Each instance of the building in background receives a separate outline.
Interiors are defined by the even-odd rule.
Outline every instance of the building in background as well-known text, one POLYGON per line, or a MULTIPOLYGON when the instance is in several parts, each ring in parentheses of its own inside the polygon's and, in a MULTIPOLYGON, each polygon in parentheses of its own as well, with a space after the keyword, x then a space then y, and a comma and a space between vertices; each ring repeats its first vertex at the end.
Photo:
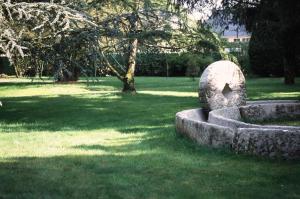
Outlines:
POLYGON ((246 52, 242 52, 245 47, 247 48, 249 42, 251 37, 251 33, 247 32, 244 26, 235 25, 233 24, 229 24, 226 26, 219 26, 213 25, 213 23, 211 23, 212 25, 211 26, 213 31, 220 35, 220 37, 227 41, 227 44, 225 44, 225 51, 228 53, 234 52, 237 53, 244 53, 246 52))
POLYGON ((220 28, 219 30, 219 34, 220 34, 222 38, 226 39, 227 41, 231 43, 234 42, 249 42, 251 37, 251 34, 246 31, 244 26, 230 25, 225 29, 220 31, 220 28))

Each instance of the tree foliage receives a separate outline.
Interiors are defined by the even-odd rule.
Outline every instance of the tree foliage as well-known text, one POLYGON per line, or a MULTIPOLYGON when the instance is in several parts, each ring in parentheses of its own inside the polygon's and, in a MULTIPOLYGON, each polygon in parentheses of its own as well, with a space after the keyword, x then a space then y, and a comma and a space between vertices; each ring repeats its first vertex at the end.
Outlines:
POLYGON ((274 33, 277 29, 276 24, 272 24, 265 22, 261 21, 257 27, 253 30, 251 40, 249 44, 249 51, 250 63, 252 67, 253 72, 261 76, 282 76, 283 72, 283 53, 282 55, 283 50, 279 43, 274 37, 274 33))
POLYGON ((88 75, 100 68, 106 68, 115 74, 124 84, 124 91, 135 92, 134 79, 137 53, 155 49, 159 52, 176 52, 188 50, 204 52, 218 49, 222 51, 218 37, 202 26, 192 27, 187 23, 187 9, 174 9, 173 4, 167 1, 151 0, 125 0, 105 1, 93 0, 88 2, 81 0, 72 1, 36 0, 21 1, 17 0, 0 0, 0 20, 4 22, 0 24, 0 53, 8 58, 14 66, 17 75, 22 75, 30 68, 37 73, 41 74, 44 69, 52 70, 57 81, 64 81, 77 80, 80 74, 88 75), (121 63, 114 59, 115 55, 123 57, 123 62, 121 63))
POLYGON ((95 62, 97 59, 89 59, 87 55, 91 55, 90 51, 93 50, 96 52, 97 45, 96 45, 99 33, 98 26, 86 13, 76 10, 60 3, 46 2, 14 2, 1 0, 0 5, 0 17, 2 22, 0 30, 0 51, 4 56, 8 57, 11 63, 15 65, 17 75, 22 72, 22 67, 28 65, 39 66, 41 62, 45 65, 49 65, 54 69, 57 80, 64 79, 63 73, 71 75, 70 68, 79 67, 82 65, 89 65, 89 61, 95 62), (81 54, 82 49, 85 53, 81 54))
MULTIPOLYGON (((300 1, 292 0, 288 0, 284 1, 280 0, 222 0, 222 7, 215 8, 217 15, 222 22, 226 22, 246 25, 247 30, 254 33, 256 38, 251 42, 259 40, 257 38, 264 35, 257 32, 265 26, 267 29, 266 33, 270 28, 274 30, 268 37, 272 37, 273 42, 277 43, 279 47, 279 50, 282 54, 282 61, 284 68, 285 84, 292 84, 294 83, 296 68, 300 66, 298 62, 300 53, 299 46, 300 36, 299 32, 300 28, 300 20, 299 16, 300 10, 300 1)), ((192 8, 197 3, 202 3, 202 0, 178 0, 177 2, 181 4, 187 3, 192 8)), ((266 50, 273 46, 269 46, 264 48, 266 50)), ((264 38, 259 38, 262 42, 264 38)), ((266 41, 264 45, 269 45, 266 41)), ((268 54, 267 50, 263 52, 268 54)), ((214 3, 214 0, 210 1, 214 3)))

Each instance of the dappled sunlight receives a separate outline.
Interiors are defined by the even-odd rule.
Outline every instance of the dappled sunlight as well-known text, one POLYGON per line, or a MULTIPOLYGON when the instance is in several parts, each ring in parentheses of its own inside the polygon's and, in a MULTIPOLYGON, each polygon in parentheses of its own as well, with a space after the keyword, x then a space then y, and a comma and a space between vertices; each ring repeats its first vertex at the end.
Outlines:
POLYGON ((265 99, 299 99, 300 101, 300 91, 298 92, 257 92, 252 98, 250 95, 250 98, 254 100, 265 99))
POLYGON ((133 134, 124 134, 118 131, 111 129, 102 130, 100 131, 75 131, 66 133, 60 132, 52 133, 54 132, 38 132, 30 134, 31 136, 22 133, 2 134, 0 142, 1 149, 0 152, 0 157, 4 159, 8 158, 29 156, 34 157, 47 157, 69 155, 136 155, 148 153, 155 153, 156 151, 138 149, 138 148, 127 146, 133 146, 148 139, 153 139, 153 137, 148 137, 146 132, 141 133, 137 132, 133 134), (118 150, 119 147, 123 150, 118 150))
MULTIPOLYGON (((263 188, 265 194, 261 198, 267 198, 269 192, 279 197, 298 193, 299 169, 299 163, 279 162, 241 155, 237 155, 229 151, 199 146, 188 139, 175 133, 174 118, 177 111, 200 107, 197 97, 197 83, 187 78, 141 78, 137 79, 137 95, 124 94, 119 91, 121 85, 117 79, 109 78, 89 86, 81 83, 69 84, 36 84, 14 83, 4 84, 0 89, 1 100, 4 106, 0 108, 0 197, 10 198, 10 193, 17 193, 20 198, 38 198, 50 196, 56 198, 133 198, 167 198, 175 195, 179 198, 195 198, 212 194, 217 198, 222 198, 226 194, 233 198, 242 188, 247 198, 254 198, 252 194, 263 188), (287 189, 282 191, 281 184, 287 189)), ((256 89, 252 80, 248 97, 258 99, 281 96, 288 99, 297 97, 299 85, 293 87, 265 86, 259 83, 256 89)))
POLYGON ((12 133, 19 132, 26 133, 31 132, 33 128, 36 131, 38 131, 42 129, 47 126, 51 125, 51 123, 47 122, 33 122, 29 123, 20 121, 11 123, 7 123, 2 121, 0 123, 1 128, 0 129, 0 133, 12 133), (31 128, 31 131, 30 130, 31 128))
POLYGON ((35 77, 33 82, 32 79, 33 78, 16 78, 13 76, 12 76, 8 78, 0 78, 0 83, 27 83, 49 83, 53 82, 53 80, 48 78, 46 79, 40 80, 42 79, 37 78, 37 80, 35 77))
POLYGON ((166 96, 183 97, 198 97, 198 93, 196 92, 184 92, 168 91, 157 91, 141 90, 143 91, 138 91, 138 93, 143 94, 153 95, 162 96, 166 96))
MULTIPOLYGON (((7 78, 0 78, 0 83, 42 83, 40 84, 47 83, 54 83, 54 78, 52 77, 45 77, 45 76, 41 78, 37 77, 21 77, 17 78, 14 76, 10 76, 7 78)), ((74 83, 85 83, 89 82, 94 83, 100 83, 106 80, 103 79, 105 78, 98 78, 100 77, 95 78, 93 77, 88 78, 90 79, 85 78, 81 78, 76 82, 74 83)), ((68 84, 68 83, 69 82, 65 83, 68 84)))
POLYGON ((88 87, 84 85, 76 84, 74 86, 70 87, 70 85, 65 84, 67 85, 52 84, 54 85, 49 85, 45 88, 46 87, 38 87, 26 88, 19 90, 14 90, 8 91, 4 90, 0 90, 0 95, 3 97, 16 97, 37 96, 49 96, 68 95, 72 95, 99 94, 99 95, 103 94, 107 94, 107 91, 113 92, 114 88, 112 87, 104 87, 103 90, 92 90, 88 89, 88 87))
POLYGON ((149 127, 154 127, 170 125, 174 120, 174 115, 184 108, 190 108, 198 106, 198 100, 191 97, 180 97, 170 96, 158 97, 155 95, 144 94, 130 95, 108 92, 102 95, 97 94, 73 95, 60 95, 56 97, 41 96, 27 97, 7 97, 2 100, 4 105, 1 109, 0 116, 0 121, 1 125, 0 132, 8 133, 15 132, 22 132, 51 131, 55 132, 64 131, 91 130, 97 130, 107 128, 114 128, 124 132, 140 131, 149 127), (149 105, 145 101, 152 101, 149 105), (190 105, 191 101, 195 105, 190 105), (139 126, 143 126, 138 129, 139 126))
MULTIPOLYGON (((98 99, 98 100, 102 98, 106 100, 117 100, 122 98, 122 96, 121 96, 119 91, 111 91, 107 92, 103 91, 96 91, 92 93, 86 93, 89 95, 82 95, 82 94, 75 96, 78 98, 85 99, 89 98, 87 99, 98 99)), ((72 96, 74 96, 73 94, 72 96)))

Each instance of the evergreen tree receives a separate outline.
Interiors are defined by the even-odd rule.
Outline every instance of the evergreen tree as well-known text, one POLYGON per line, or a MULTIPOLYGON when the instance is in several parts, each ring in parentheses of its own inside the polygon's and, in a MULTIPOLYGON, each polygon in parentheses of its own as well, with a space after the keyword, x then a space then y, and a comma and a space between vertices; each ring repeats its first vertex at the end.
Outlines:
MULTIPOLYGON (((279 45, 282 53, 282 62, 284 66, 284 82, 287 84, 294 84, 295 78, 296 68, 299 67, 299 59, 300 51, 299 47, 300 39, 299 33, 300 27, 300 20, 299 16, 300 10, 300 1, 294 0, 222 0, 222 7, 215 8, 221 15, 220 19, 224 21, 229 21, 238 24, 245 24, 248 31, 253 32, 259 30, 258 26, 263 26, 267 24, 271 24, 277 27, 270 36, 279 45)), ((186 3, 192 7, 198 3, 203 3, 203 0, 177 0, 178 3, 182 4, 186 3)), ((211 3, 216 2, 213 0, 207 0, 211 3)))
POLYGON ((150 0, 126 0, 104 1, 94 0, 86 2, 82 0, 70 1, 36 0, 18 1, 0 0, 0 19, 4 22, 0 24, 0 53, 5 55, 14 66, 17 75, 24 73, 24 69, 32 68, 37 72, 47 68, 53 70, 57 81, 76 81, 80 73, 87 75, 99 66, 108 68, 124 83, 123 92, 135 92, 134 79, 135 73, 137 52, 145 49, 157 49, 162 52, 189 50, 195 44, 199 46, 202 41, 207 40, 206 45, 210 43, 219 47, 219 41, 216 36, 203 27, 193 28, 189 26, 186 9, 175 9, 168 1, 150 0), (124 58, 122 63, 114 59, 115 54, 124 58))

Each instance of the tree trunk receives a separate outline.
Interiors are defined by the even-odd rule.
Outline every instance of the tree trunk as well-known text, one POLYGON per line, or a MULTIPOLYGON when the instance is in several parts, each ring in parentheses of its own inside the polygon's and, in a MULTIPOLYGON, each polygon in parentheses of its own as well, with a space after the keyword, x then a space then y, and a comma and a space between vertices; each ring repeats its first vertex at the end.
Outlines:
POLYGON ((295 83, 295 66, 290 64, 288 61, 285 61, 284 68, 284 83, 288 85, 296 84, 295 83))
POLYGON ((129 49, 130 47, 129 53, 127 71, 123 81, 123 92, 128 92, 135 93, 136 91, 134 83, 134 76, 136 64, 136 59, 138 44, 138 39, 134 38, 131 43, 129 49))
POLYGON ((15 63, 14 67, 16 78, 19 78, 20 76, 20 75, 17 65, 15 63))
POLYGON ((0 57, 0 74, 4 73, 4 65, 3 58, 0 57))
POLYGON ((285 51, 284 62, 284 83, 288 85, 296 84, 295 83, 295 79, 296 65, 296 61, 295 48, 294 50, 293 46, 288 46, 290 47, 286 47, 285 51))
POLYGON ((284 1, 277 0, 280 11, 279 15, 281 22, 280 32, 281 32, 279 40, 279 42, 282 42, 284 59, 284 83, 290 85, 295 84, 296 61, 296 50, 298 47, 297 39, 299 22, 297 22, 298 13, 297 10, 297 5, 296 1, 292 0, 288 0, 284 1))
MULTIPOLYGON (((137 38, 133 38, 130 40, 128 58, 127 71, 125 76, 123 80, 123 92, 137 93, 136 92, 134 81, 134 76, 136 64, 136 59, 138 47, 138 40, 137 38)), ((136 13, 134 13, 131 15, 130 22, 131 33, 134 37, 136 35, 134 35, 137 31, 138 21, 136 13)))

